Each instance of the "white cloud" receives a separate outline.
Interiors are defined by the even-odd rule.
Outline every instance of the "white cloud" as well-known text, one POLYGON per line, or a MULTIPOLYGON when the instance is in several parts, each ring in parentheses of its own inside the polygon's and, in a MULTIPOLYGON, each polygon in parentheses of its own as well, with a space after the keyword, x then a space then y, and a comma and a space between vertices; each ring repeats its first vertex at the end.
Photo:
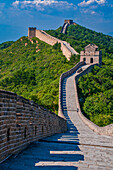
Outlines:
POLYGON ((15 7, 17 7, 19 5, 19 1, 16 1, 11 4, 15 7))
POLYGON ((90 9, 97 9, 98 7, 98 5, 94 5, 90 6, 90 9))
POLYGON ((106 0, 98 0, 97 3, 100 4, 105 4, 106 2, 106 0))
POLYGON ((98 13, 93 10, 89 8, 81 8, 80 11, 82 13, 90 15, 98 15, 98 13))
POLYGON ((21 6, 19 7, 22 8, 31 7, 31 8, 35 7, 39 10, 44 10, 44 6, 45 8, 46 6, 54 8, 54 7, 57 8, 62 8, 69 9, 67 8, 71 9, 70 8, 76 9, 76 6, 74 4, 70 3, 66 2, 68 1, 64 1, 50 0, 33 0, 29 1, 23 0, 25 1, 18 1, 18 0, 14 2, 11 4, 15 7, 21 6))
POLYGON ((79 3, 78 6, 85 7, 83 6, 87 6, 95 2, 100 5, 103 4, 105 4, 106 0, 89 0, 87 1, 83 0, 83 2, 79 3))

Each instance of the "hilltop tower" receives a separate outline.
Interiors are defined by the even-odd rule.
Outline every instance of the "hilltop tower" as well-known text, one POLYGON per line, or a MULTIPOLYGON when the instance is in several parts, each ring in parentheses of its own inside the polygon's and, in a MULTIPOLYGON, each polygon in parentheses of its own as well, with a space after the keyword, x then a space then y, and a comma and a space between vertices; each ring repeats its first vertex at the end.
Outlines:
POLYGON ((34 37, 36 37, 36 27, 29 27, 28 30, 28 39, 30 39, 34 37))
POLYGON ((70 25, 71 24, 73 24, 73 20, 64 20, 64 23, 66 23, 70 25))
POLYGON ((80 62, 83 61, 87 64, 97 64, 101 65, 102 63, 102 52, 98 50, 98 46, 97 46, 94 44, 90 44, 86 46, 84 51, 81 51, 80 56, 80 62))
POLYGON ((76 24, 72 21, 74 20, 64 20, 64 22, 63 26, 61 30, 61 33, 66 34, 68 26, 74 24, 74 25, 76 24))

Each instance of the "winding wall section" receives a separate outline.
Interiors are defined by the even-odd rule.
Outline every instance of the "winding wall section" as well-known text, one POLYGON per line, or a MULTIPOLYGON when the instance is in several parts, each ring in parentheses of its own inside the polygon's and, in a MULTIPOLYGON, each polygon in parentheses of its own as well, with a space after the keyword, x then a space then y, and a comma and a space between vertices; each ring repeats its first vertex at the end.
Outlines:
MULTIPOLYGON (((64 110, 62 100, 63 94, 63 90, 62 83, 64 79, 65 78, 71 76, 72 76, 73 72, 75 76, 74 82, 75 92, 75 101, 78 109, 78 113, 83 122, 91 129, 97 133, 101 135, 113 136, 113 124, 103 127, 100 127, 96 125, 85 117, 82 113, 81 110, 78 97, 77 86, 78 79, 82 76, 90 72, 94 66, 95 64, 90 65, 84 69, 83 70, 81 73, 76 73, 76 72, 79 68, 83 68, 84 66, 84 62, 78 62, 80 63, 76 63, 78 64, 70 70, 62 74, 60 78, 59 87, 59 116, 63 117, 63 118, 65 117, 63 111, 64 110)), ((72 93, 74 93, 73 91, 72 93)))
POLYGON ((107 125, 109 126, 101 127, 100 127, 95 124, 89 120, 82 114, 79 102, 77 88, 77 83, 79 78, 84 75, 90 72, 94 65, 92 65, 90 66, 82 72, 81 73, 76 75, 75 78, 74 82, 75 86, 75 95, 77 107, 79 111, 78 112, 78 113, 80 117, 87 126, 95 132, 101 135, 113 136, 113 124, 107 125))
POLYGON ((59 108, 58 115, 63 118, 65 118, 65 117, 63 113, 62 99, 62 91, 63 93, 62 83, 63 79, 69 76, 75 72, 76 72, 76 71, 79 67, 84 65, 86 63, 82 62, 80 62, 76 64, 73 68, 66 72, 62 74, 61 74, 59 82, 59 108))

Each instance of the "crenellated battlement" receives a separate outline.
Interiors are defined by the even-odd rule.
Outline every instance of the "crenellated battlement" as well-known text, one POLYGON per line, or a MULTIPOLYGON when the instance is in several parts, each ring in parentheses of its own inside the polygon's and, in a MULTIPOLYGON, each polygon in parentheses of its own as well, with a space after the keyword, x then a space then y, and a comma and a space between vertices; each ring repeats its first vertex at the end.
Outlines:
POLYGON ((36 37, 36 27, 29 27, 28 30, 28 39, 30 39, 34 37, 36 37))

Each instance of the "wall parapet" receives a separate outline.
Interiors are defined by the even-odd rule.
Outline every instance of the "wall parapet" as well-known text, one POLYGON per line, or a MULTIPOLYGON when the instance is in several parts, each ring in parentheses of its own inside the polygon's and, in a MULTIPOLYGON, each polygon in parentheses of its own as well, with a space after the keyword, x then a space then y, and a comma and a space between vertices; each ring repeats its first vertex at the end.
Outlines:
POLYGON ((79 102, 77 88, 77 83, 79 78, 84 75, 90 72, 91 70, 96 64, 92 65, 91 65, 86 69, 82 72, 75 76, 75 81, 74 79, 75 83, 74 81, 75 89, 75 95, 78 113, 83 122, 92 130, 98 134, 100 135, 113 136, 113 124, 108 125, 104 127, 100 127, 95 124, 88 119, 82 114, 79 102))
POLYGON ((59 108, 58 115, 63 118, 65 119, 65 116, 63 115, 62 104, 62 82, 64 78, 69 76, 75 72, 79 67, 85 64, 86 63, 82 61, 82 62, 77 63, 73 68, 66 72, 62 74, 61 74, 59 82, 59 108))
POLYGON ((28 31, 28 39, 30 39, 34 37, 36 37, 40 39, 42 41, 43 41, 52 46, 56 44, 56 43, 60 43, 61 45, 61 50, 63 54, 67 59, 67 60, 71 60, 70 59, 73 54, 78 55, 80 54, 74 50, 70 45, 70 44, 57 38, 52 36, 48 34, 44 31, 40 30, 36 30, 36 28, 29 28, 28 31))
POLYGON ((7 158, 7 157, 20 151, 26 147, 32 142, 40 139, 44 137, 50 136, 56 133, 62 133, 66 131, 67 129, 67 125, 66 120, 65 120, 54 113, 33 102, 33 101, 28 100, 12 92, 1 90, 0 91, 0 162, 1 162, 7 158))

